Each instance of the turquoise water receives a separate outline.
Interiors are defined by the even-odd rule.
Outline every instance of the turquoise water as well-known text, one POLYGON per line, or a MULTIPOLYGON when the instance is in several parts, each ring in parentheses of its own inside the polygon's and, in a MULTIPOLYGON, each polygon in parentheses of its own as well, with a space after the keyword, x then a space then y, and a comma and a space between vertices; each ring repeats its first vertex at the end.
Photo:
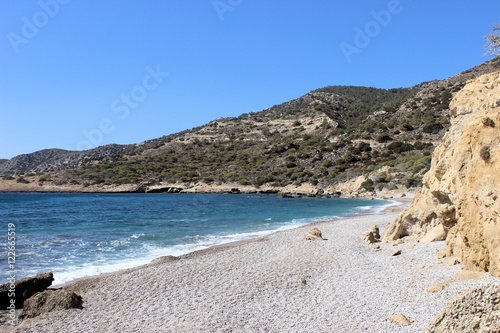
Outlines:
POLYGON ((6 283, 9 275, 7 240, 8 224, 15 225, 16 241, 16 279, 48 271, 54 272, 56 285, 80 277, 114 271, 144 264, 157 257, 164 255, 178 255, 220 244, 261 236, 277 230, 288 229, 312 222, 362 214, 375 214, 392 202, 378 200, 350 199, 333 198, 329 199, 304 198, 296 199, 279 198, 275 195, 213 194, 40 194, 0 194, 0 216, 1 220, 0 243, 0 284, 6 283))

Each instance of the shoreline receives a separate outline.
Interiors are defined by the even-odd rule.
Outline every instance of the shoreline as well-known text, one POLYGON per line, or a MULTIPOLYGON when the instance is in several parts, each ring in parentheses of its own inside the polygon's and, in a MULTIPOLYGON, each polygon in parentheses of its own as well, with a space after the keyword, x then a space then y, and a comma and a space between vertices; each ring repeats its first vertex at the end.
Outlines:
MULTIPOLYGON (((404 210, 408 206, 412 199, 413 198, 384 199, 378 198, 377 199, 397 202, 393 204, 382 205, 383 209, 373 214, 368 213, 338 218, 329 220, 312 222, 297 226, 287 229, 270 231, 270 233, 265 235, 224 243, 212 245, 206 248, 194 250, 174 257, 180 259, 190 257, 193 255, 201 254, 205 251, 220 250, 228 247, 232 247, 260 240, 273 234, 293 229, 304 227, 311 227, 320 225, 324 223, 328 223, 343 220, 347 220, 358 217, 373 216, 383 215, 393 213, 398 213, 404 210)), ((164 256, 160 256, 152 259, 147 263, 141 265, 125 268, 119 270, 84 276, 50 286, 49 289, 58 289, 86 279, 93 279, 108 276, 114 274, 118 274, 128 272, 132 272, 150 265, 155 265, 153 262, 165 257, 169 257, 169 255, 164 256)))
MULTIPOLYGON (((408 243, 381 245, 381 251, 375 252, 358 237, 370 225, 376 224, 382 229, 396 217, 398 213, 390 211, 374 215, 368 215, 308 224, 292 229, 277 231, 271 234, 235 244, 195 251, 181 256, 176 260, 156 263, 76 281, 62 288, 83 295, 83 308, 49 313, 23 322, 12 328, 11 332, 98 331, 101 326, 116 331, 204 332, 240 331, 297 332, 309 331, 390 332, 421 332, 444 306, 459 293, 473 286, 486 282, 500 284, 500 280, 485 274, 476 273, 480 280, 460 278, 460 267, 436 263, 434 249, 445 249, 444 241, 417 245, 407 250, 408 243), (313 224, 321 230, 326 239, 321 241, 306 241, 302 237, 313 224), (401 326, 388 320, 400 312, 415 322, 408 326, 401 326), (445 288, 441 292, 431 293, 423 291, 430 286, 445 283, 445 288), (398 256, 390 256, 397 249, 404 251, 398 256), (298 282, 303 277, 308 283, 298 282)), ((400 203, 399 210, 407 204, 400 203)))
POLYGON ((29 179, 30 183, 17 183, 14 179, 10 180, 0 179, 0 193, 67 193, 71 194, 88 193, 130 194, 147 193, 203 194, 277 194, 281 193, 302 196, 326 196, 348 198, 376 198, 389 199, 393 197, 397 197, 403 193, 413 195, 417 189, 413 188, 400 187, 393 190, 383 189, 382 191, 368 192, 359 188, 359 185, 355 185, 348 183, 342 183, 320 187, 308 183, 304 183, 300 185, 293 185, 279 186, 263 185, 258 187, 254 185, 244 185, 237 183, 207 184, 201 182, 195 183, 169 183, 153 184, 147 183, 112 185, 91 185, 84 187, 80 185, 72 185, 66 184, 58 185, 47 183, 39 185, 36 180, 36 176, 24 178, 29 179))

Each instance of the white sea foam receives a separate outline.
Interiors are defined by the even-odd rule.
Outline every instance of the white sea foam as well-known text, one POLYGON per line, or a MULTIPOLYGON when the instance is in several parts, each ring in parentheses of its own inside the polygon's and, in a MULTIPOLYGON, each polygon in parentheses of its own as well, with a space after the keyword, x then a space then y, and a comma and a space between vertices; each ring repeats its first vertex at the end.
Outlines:
MULTIPOLYGON (((95 259, 93 263, 78 265, 71 264, 54 271, 54 285, 61 285, 73 280, 85 277, 114 272, 147 264, 152 260, 161 256, 171 255, 178 256, 192 252, 212 247, 259 237, 268 235, 274 232, 296 228, 311 223, 333 220, 343 218, 340 216, 322 216, 313 218, 294 219, 290 221, 276 224, 271 228, 267 228, 263 230, 225 234, 203 235, 198 235, 187 237, 186 243, 164 247, 144 243, 139 255, 135 250, 127 251, 118 251, 119 257, 111 259, 106 258, 95 259)), ((115 252, 115 246, 127 246, 133 241, 146 235, 143 233, 138 233, 113 241, 107 244, 100 243, 98 251, 105 252, 115 252)), ((365 215, 378 214, 386 208, 392 206, 399 204, 397 201, 389 201, 386 205, 358 207, 349 215, 365 215)))
POLYGON ((110 263, 101 265, 97 264, 88 264, 80 266, 71 266, 65 267, 63 271, 54 271, 54 281, 53 285, 57 287, 57 286, 79 278, 94 276, 99 275, 105 273, 110 273, 146 264, 150 261, 147 259, 137 259, 135 260, 128 260, 114 263, 110 263))
MULTIPOLYGON (((139 256, 129 257, 124 253, 120 254, 121 259, 114 259, 107 261, 104 259, 96 259, 92 264, 76 265, 70 265, 54 271, 54 285, 56 286, 64 284, 73 280, 106 273, 110 273, 147 264, 152 260, 159 257, 169 255, 179 256, 185 254, 215 246, 251 239, 267 235, 277 230, 283 230, 297 227, 304 224, 305 223, 293 223, 288 226, 283 226, 277 229, 273 229, 242 233, 237 233, 221 235, 205 235, 207 236, 198 235, 190 237, 192 242, 166 247, 161 247, 148 244, 143 244, 144 254, 139 256)), ((114 251, 114 248, 110 247, 105 249, 109 251, 114 251)), ((129 255, 134 255, 130 252, 129 255)))
POLYGON ((357 212, 356 211, 356 215, 377 215, 379 214, 386 209, 390 207, 399 205, 401 203, 400 202, 393 200, 389 200, 391 201, 387 201, 387 203, 383 205, 378 205, 358 207, 355 208, 357 212))

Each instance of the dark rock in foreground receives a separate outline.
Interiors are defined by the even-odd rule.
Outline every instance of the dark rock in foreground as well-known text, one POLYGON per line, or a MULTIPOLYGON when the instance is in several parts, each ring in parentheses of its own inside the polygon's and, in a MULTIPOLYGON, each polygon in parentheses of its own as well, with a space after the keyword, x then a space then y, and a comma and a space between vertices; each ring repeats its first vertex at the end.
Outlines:
POLYGON ((12 283, 7 283, 0 286, 0 309, 4 310, 9 307, 14 295, 15 303, 15 308, 22 308, 24 301, 32 296, 36 293, 46 290, 52 283, 54 279, 52 273, 43 273, 35 276, 21 279, 12 283))

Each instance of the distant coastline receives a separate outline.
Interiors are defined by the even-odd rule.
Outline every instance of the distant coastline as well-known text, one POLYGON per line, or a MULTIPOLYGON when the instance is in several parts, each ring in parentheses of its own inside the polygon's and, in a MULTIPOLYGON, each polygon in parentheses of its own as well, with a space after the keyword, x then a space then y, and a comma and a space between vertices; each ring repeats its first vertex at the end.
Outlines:
POLYGON ((359 182, 347 182, 343 184, 330 186, 323 188, 309 184, 301 184, 300 186, 290 185, 282 187, 277 187, 265 185, 258 187, 251 185, 243 185, 235 183, 217 185, 213 184, 209 185, 204 183, 190 184, 135 184, 113 185, 92 185, 85 187, 78 185, 56 185, 48 184, 38 185, 35 181, 35 176, 27 177, 30 183, 20 183, 13 180, 0 179, 0 193, 167 193, 234 194, 270 194, 277 193, 288 194, 293 197, 299 197, 303 196, 316 197, 372 198, 389 199, 407 197, 412 197, 417 188, 406 189, 402 187, 391 190, 385 188, 381 191, 371 192, 366 191, 359 188, 359 182))

